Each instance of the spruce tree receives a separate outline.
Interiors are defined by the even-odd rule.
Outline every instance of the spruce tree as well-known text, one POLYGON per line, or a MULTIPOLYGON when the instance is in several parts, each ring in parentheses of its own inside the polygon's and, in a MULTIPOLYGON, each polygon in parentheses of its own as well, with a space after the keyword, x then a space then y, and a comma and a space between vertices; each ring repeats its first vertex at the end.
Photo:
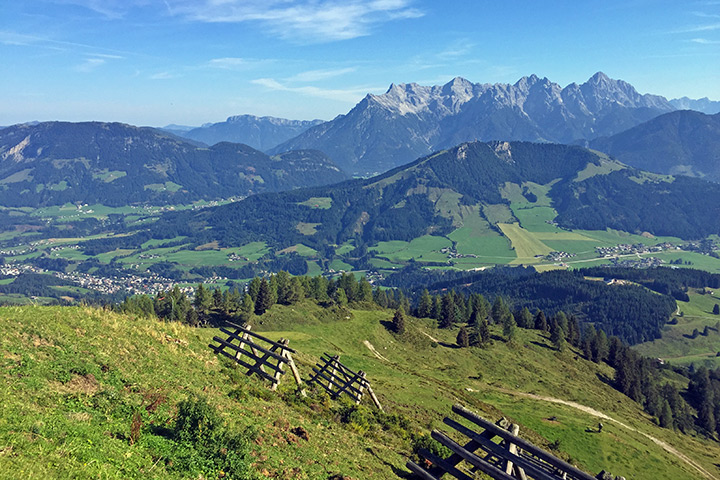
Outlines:
POLYGON ((507 342, 511 343, 515 340, 517 333, 517 326, 513 315, 508 310, 507 314, 502 317, 503 334, 507 342))
POLYGON ((519 313, 516 317, 516 320, 519 327, 526 329, 530 329, 534 327, 534 319, 530 310, 525 306, 519 313))
POLYGON ((335 294, 334 299, 337 304, 341 306, 347 306, 348 304, 348 299, 345 290, 342 288, 337 288, 335 292, 335 294))
POLYGON ((470 343, 467 329, 465 326, 461 326, 457 335, 456 339, 456 343, 460 348, 464 348, 468 347, 470 343))
POLYGON ((257 298, 255 302, 255 314, 260 315, 264 314, 266 310, 272 306, 272 300, 273 300, 269 283, 266 278, 262 278, 260 282, 257 298))
POLYGON ((205 287, 201 282, 197 287, 195 291, 195 297, 193 303, 198 312, 202 313, 206 313, 209 309, 211 304, 211 294, 205 287))
POLYGON ((715 315, 720 315, 720 306, 719 304, 715 304, 713 307, 712 313, 715 315))
POLYGON ((564 351, 566 348, 566 341, 564 332, 559 324, 554 318, 550 328, 551 337, 551 341, 555 347, 559 351, 564 351))
POLYGON ((663 428, 674 429, 674 424, 672 410, 669 403, 666 399, 662 399, 661 402, 660 412, 658 420, 659 420, 659 425, 663 428))
POLYGON ((546 317, 543 311, 538 309, 536 313, 534 321, 535 325, 535 329, 541 331, 548 331, 548 325, 546 317))
POLYGON ((439 321, 439 328, 451 328, 456 322, 456 308, 452 294, 447 294, 442 297, 441 310, 439 321))
POLYGON ((417 311, 418 317, 423 318, 430 318, 432 315, 433 306, 433 302, 431 297, 427 289, 424 289, 421 295, 418 306, 417 311))
POLYGON ((400 308, 395 311, 392 321, 392 328, 395 333, 399 334, 403 334, 406 328, 405 323, 405 318, 404 311, 400 308))

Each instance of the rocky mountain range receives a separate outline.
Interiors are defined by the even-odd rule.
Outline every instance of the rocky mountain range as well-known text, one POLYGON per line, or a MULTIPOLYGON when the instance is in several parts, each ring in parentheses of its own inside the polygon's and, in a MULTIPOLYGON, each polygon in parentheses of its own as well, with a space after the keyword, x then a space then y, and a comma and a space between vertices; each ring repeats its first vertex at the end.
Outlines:
POLYGON ((216 199, 332 183, 345 179, 346 175, 325 155, 317 151, 286 152, 271 157, 246 145, 223 142, 211 147, 199 147, 175 136, 150 128, 141 128, 119 123, 88 122, 84 123, 46 122, 33 125, 18 125, 0 130, 0 204, 7 206, 29 206, 33 207, 64 204, 68 202, 97 203, 114 206, 145 203, 161 204, 190 202, 202 199, 216 199))
POLYGON ((456 78, 443 86, 422 86, 415 83, 392 85, 384 95, 368 95, 347 114, 310 128, 298 136, 271 149, 270 153, 300 148, 311 148, 323 151, 336 161, 346 171, 363 175, 384 171, 440 149, 447 148, 465 141, 512 140, 565 143, 615 134, 676 108, 663 97, 639 93, 629 84, 621 80, 614 80, 599 72, 582 84, 571 84, 563 88, 547 79, 534 76, 524 77, 514 84, 476 84, 462 78, 456 78))
POLYGON ((712 115, 720 112, 720 101, 714 101, 710 100, 706 97, 699 99, 691 99, 687 97, 682 97, 680 98, 670 100, 670 103, 676 108, 680 110, 693 110, 712 115))
POLYGON ((664 174, 694 176, 720 183, 720 114, 708 115, 693 110, 680 110, 665 114, 611 137, 599 138, 589 142, 592 148, 611 154, 623 162, 641 169, 664 174))
POLYGON ((229 117, 226 121, 209 124, 187 130, 173 129, 168 130, 180 136, 210 145, 225 141, 235 143, 242 143, 258 150, 265 151, 302 133, 309 128, 322 123, 322 120, 303 121, 299 120, 291 120, 267 116, 259 117, 252 115, 238 115, 229 117))

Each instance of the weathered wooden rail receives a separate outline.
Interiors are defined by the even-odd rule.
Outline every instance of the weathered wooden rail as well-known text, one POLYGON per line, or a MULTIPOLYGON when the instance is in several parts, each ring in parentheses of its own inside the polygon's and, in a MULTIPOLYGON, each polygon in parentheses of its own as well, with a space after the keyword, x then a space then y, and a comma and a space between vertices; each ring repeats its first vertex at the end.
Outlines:
POLYGON ((337 398, 344 394, 350 396, 358 405, 361 401, 366 391, 370 397, 378 409, 383 410, 382 406, 374 393, 364 371, 355 372, 341 363, 338 355, 331 356, 325 352, 319 361, 313 369, 314 374, 311 377, 308 383, 315 383, 321 387, 333 398, 337 398))
POLYGON ((302 385, 302 381, 291 355, 297 352, 288 346, 289 340, 281 339, 277 342, 251 331, 251 325, 238 325, 228 321, 229 328, 220 328, 221 332, 227 335, 226 339, 216 336, 212 339, 219 345, 210 344, 209 347, 219 354, 231 359, 248 370, 247 375, 255 374, 271 383, 270 389, 276 390, 282 376, 285 372, 284 366, 288 366, 301 393, 305 395, 302 385))
POLYGON ((479 471, 497 480, 533 479, 538 480, 596 480, 591 475, 558 458, 518 436, 519 429, 518 425, 510 425, 510 431, 487 420, 459 405, 455 405, 452 409, 454 413, 484 430, 479 433, 447 416, 443 422, 470 440, 462 446, 443 433, 436 430, 432 432, 432 437, 453 452, 448 458, 443 459, 426 450, 421 451, 421 455, 433 466, 426 470, 410 460, 406 466, 418 477, 424 480, 438 480, 447 473, 459 480, 473 480, 472 473, 479 471), (503 443, 499 444, 492 440, 499 436, 503 443), (464 462, 469 466, 460 465, 464 462))

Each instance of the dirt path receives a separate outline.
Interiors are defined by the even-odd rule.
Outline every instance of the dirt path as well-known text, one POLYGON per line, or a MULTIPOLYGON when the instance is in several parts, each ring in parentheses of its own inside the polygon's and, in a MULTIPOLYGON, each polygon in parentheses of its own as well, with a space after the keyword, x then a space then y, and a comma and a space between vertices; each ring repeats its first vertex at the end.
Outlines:
POLYGON ((665 442, 638 430, 603 413, 590 407, 574 402, 540 395, 525 393, 499 388, 499 390, 509 394, 554 403, 566 405, 594 416, 614 423, 626 429, 642 435, 692 467, 702 474, 706 478, 710 480, 717 480, 719 479, 706 470, 700 465, 688 457, 684 454, 665 442))
POLYGON ((437 343, 441 342, 440 341, 429 334, 423 331, 421 331, 421 333, 429 338, 433 341, 437 343))
POLYGON ((380 354, 375 348, 368 340, 364 340, 363 343, 376 357, 384 361, 389 363, 389 360, 380 354))

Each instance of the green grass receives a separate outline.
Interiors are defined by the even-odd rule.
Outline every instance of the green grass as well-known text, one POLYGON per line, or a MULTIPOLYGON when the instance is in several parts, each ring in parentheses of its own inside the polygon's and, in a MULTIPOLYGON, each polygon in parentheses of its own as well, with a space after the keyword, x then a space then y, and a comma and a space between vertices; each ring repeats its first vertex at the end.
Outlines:
POLYGON ((600 165, 596 165, 590 162, 586 167, 586 168, 579 172, 574 180, 576 182, 580 182, 596 175, 606 175, 614 171, 623 170, 627 167, 618 162, 609 160, 605 154, 598 153, 605 157, 605 160, 601 160, 600 165))
POLYGON ((298 204, 300 205, 307 206, 314 209, 330 209, 332 206, 332 198, 328 197, 312 197, 307 200, 298 204))
POLYGON ((404 262, 413 259, 426 262, 448 262, 447 254, 441 252, 440 249, 452 247, 452 243, 448 238, 438 236, 427 235, 416 238, 409 242, 399 241, 379 242, 377 246, 367 249, 391 262, 404 262))
POLYGON ((548 206, 527 206, 523 207, 511 205, 514 216, 518 219, 522 228, 532 232, 558 232, 562 230, 546 222, 553 220, 557 216, 557 212, 552 208, 548 206))
POLYGON ((635 347, 641 354, 655 358, 659 357, 673 364, 687 365, 691 363, 702 364, 712 368, 720 368, 720 357, 715 356, 720 350, 720 332, 715 328, 720 320, 720 315, 713 315, 712 311, 715 304, 720 304, 719 292, 712 294, 708 293, 703 295, 692 290, 689 294, 690 302, 677 302, 682 316, 676 315, 677 325, 665 325, 662 334, 662 338, 641 344, 635 347), (707 336, 700 335, 691 339, 694 328, 703 333, 706 326, 710 328, 707 336))
MULTIPOLYGON (((10 388, 0 389, 0 472, 10 472, 16 478, 189 478, 171 470, 162 456, 168 452, 162 426, 170 425, 178 402, 193 395, 205 396, 232 428, 255 430, 254 463, 264 477, 322 479, 332 472, 360 479, 397 479, 409 454, 409 442, 402 432, 357 423, 341 426, 334 411, 338 404, 318 396, 305 403, 295 398, 292 380, 284 378, 276 395, 260 382, 217 358, 207 346, 216 330, 188 328, 179 324, 117 315, 107 311, 78 307, 68 308, 16 307, 0 309, 0 375, 10 388), (138 441, 130 445, 130 429, 134 412, 140 412, 142 424, 138 441), (309 433, 309 440, 300 440, 289 432, 298 425, 309 433)), ((696 472, 645 437, 606 421, 603 434, 586 433, 584 427, 597 424, 597 419, 576 409, 530 397, 525 394, 548 395, 588 405, 676 447, 714 473, 719 446, 656 427, 637 405, 599 380, 598 376, 613 376, 610 367, 585 361, 574 352, 559 354, 550 348, 548 338, 521 329, 514 346, 498 340, 488 349, 456 349, 446 345, 453 343, 457 330, 437 330, 427 322, 409 318, 407 333, 399 338, 382 325, 393 316, 389 310, 334 312, 308 303, 289 306, 273 306, 262 318, 254 320, 255 327, 273 339, 288 338, 302 377, 307 379, 321 353, 337 354, 348 367, 365 372, 387 413, 404 415, 412 430, 443 429, 442 420, 458 402, 494 421, 503 416, 521 422, 521 435, 546 449, 551 441, 559 440, 559 454, 595 474, 602 468, 635 479, 700 478, 696 472), (441 342, 434 346, 424 332, 441 342), (381 357, 374 355, 365 342, 369 342, 381 357)), ((215 478, 218 472, 206 472, 205 478, 215 478)))

